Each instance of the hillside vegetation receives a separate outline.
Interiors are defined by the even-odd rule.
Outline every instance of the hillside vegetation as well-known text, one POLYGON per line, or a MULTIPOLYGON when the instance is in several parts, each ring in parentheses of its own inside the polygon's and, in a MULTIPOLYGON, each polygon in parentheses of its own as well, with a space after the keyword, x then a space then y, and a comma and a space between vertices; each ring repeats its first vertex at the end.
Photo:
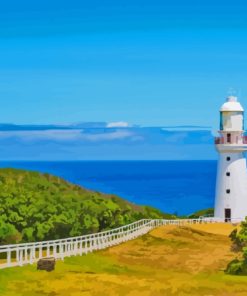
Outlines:
POLYGON ((65 258, 64 262, 57 261, 56 270, 50 273, 36 270, 36 265, 0 270, 0 296, 38 296, 45 295, 68 296, 120 295, 137 296, 196 296, 200 295, 209 296, 247 296, 247 277, 241 277, 225 274, 224 271, 229 261, 233 259, 236 255, 230 250, 231 242, 228 236, 235 227, 230 224, 222 224, 201 224, 179 227, 171 225, 158 228, 143 236, 131 241, 100 251, 86 255, 65 258))
POLYGON ((88 190, 76 185, 70 183, 62 179, 48 174, 12 169, 0 169, 0 244, 20 242, 26 242, 55 239, 101 231, 107 229, 116 227, 127 224, 142 218, 172 218, 172 215, 166 215, 153 208, 145 206, 137 206, 129 202, 114 195, 108 195, 88 190))
POLYGON ((214 209, 212 208, 207 208, 209 209, 204 209, 197 211, 194 213, 188 216, 188 218, 193 219, 197 219, 201 217, 210 217, 214 216, 214 209))

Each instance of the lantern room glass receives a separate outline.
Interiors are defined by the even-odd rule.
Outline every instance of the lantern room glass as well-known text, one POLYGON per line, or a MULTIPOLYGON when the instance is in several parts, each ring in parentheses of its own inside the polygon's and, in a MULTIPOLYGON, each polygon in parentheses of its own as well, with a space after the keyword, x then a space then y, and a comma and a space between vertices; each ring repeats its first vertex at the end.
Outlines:
MULTIPOLYGON (((221 131, 224 130, 224 114, 225 116, 224 112, 220 112, 220 129, 221 131)), ((244 130, 244 112, 240 111, 242 112, 232 112, 236 114, 241 114, 242 116, 242 130, 244 130)))

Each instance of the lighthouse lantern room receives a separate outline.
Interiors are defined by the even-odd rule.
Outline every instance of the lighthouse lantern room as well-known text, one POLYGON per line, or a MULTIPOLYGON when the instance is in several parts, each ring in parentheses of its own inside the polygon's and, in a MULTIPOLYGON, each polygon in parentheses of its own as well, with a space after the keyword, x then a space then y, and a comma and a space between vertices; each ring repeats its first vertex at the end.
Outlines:
POLYGON ((214 216, 225 219, 225 221, 231 221, 231 219, 244 219, 247 214, 247 175, 246 160, 244 154, 247 149, 247 137, 244 136, 244 109, 234 96, 230 96, 222 106, 220 110, 220 124, 219 137, 215 138, 215 142, 216 148, 219 154, 216 185, 215 208, 214 216))

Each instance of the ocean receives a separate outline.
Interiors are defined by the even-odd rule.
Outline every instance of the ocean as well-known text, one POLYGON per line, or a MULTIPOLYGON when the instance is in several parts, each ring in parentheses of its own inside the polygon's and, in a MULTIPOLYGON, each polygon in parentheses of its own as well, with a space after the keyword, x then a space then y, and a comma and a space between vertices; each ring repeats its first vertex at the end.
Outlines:
POLYGON ((62 161, 32 162, 20 161, 16 162, 10 161, 0 163, 0 167, 7 167, 24 169, 49 173, 63 178, 69 181, 90 189, 106 193, 113 193, 136 204, 143 205, 149 205, 168 213, 183 215, 192 213, 198 210, 213 207, 214 203, 214 197, 217 161, 62 161))

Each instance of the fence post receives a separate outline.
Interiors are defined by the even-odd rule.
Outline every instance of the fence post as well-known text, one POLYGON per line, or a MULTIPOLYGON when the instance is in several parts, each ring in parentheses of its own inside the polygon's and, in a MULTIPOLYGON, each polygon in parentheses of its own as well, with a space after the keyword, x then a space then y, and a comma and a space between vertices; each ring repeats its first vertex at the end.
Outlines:
POLYGON ((42 245, 39 245, 39 259, 43 257, 42 250, 42 245))
POLYGON ((19 248, 17 246, 16 251, 16 261, 18 265, 19 262, 19 248))
POLYGON ((62 261, 63 259, 64 261, 64 252, 63 248, 64 250, 63 245, 60 241, 59 248, 59 255, 62 261))
POLYGON ((47 243, 46 252, 46 256, 49 257, 50 257, 50 247, 49 243, 47 243))
POLYGON ((12 249, 8 248, 7 253, 7 266, 10 267, 11 265, 11 250, 12 249))
POLYGON ((19 258, 19 265, 22 266, 23 264, 23 249, 20 249, 19 253, 20 251, 19 258))

